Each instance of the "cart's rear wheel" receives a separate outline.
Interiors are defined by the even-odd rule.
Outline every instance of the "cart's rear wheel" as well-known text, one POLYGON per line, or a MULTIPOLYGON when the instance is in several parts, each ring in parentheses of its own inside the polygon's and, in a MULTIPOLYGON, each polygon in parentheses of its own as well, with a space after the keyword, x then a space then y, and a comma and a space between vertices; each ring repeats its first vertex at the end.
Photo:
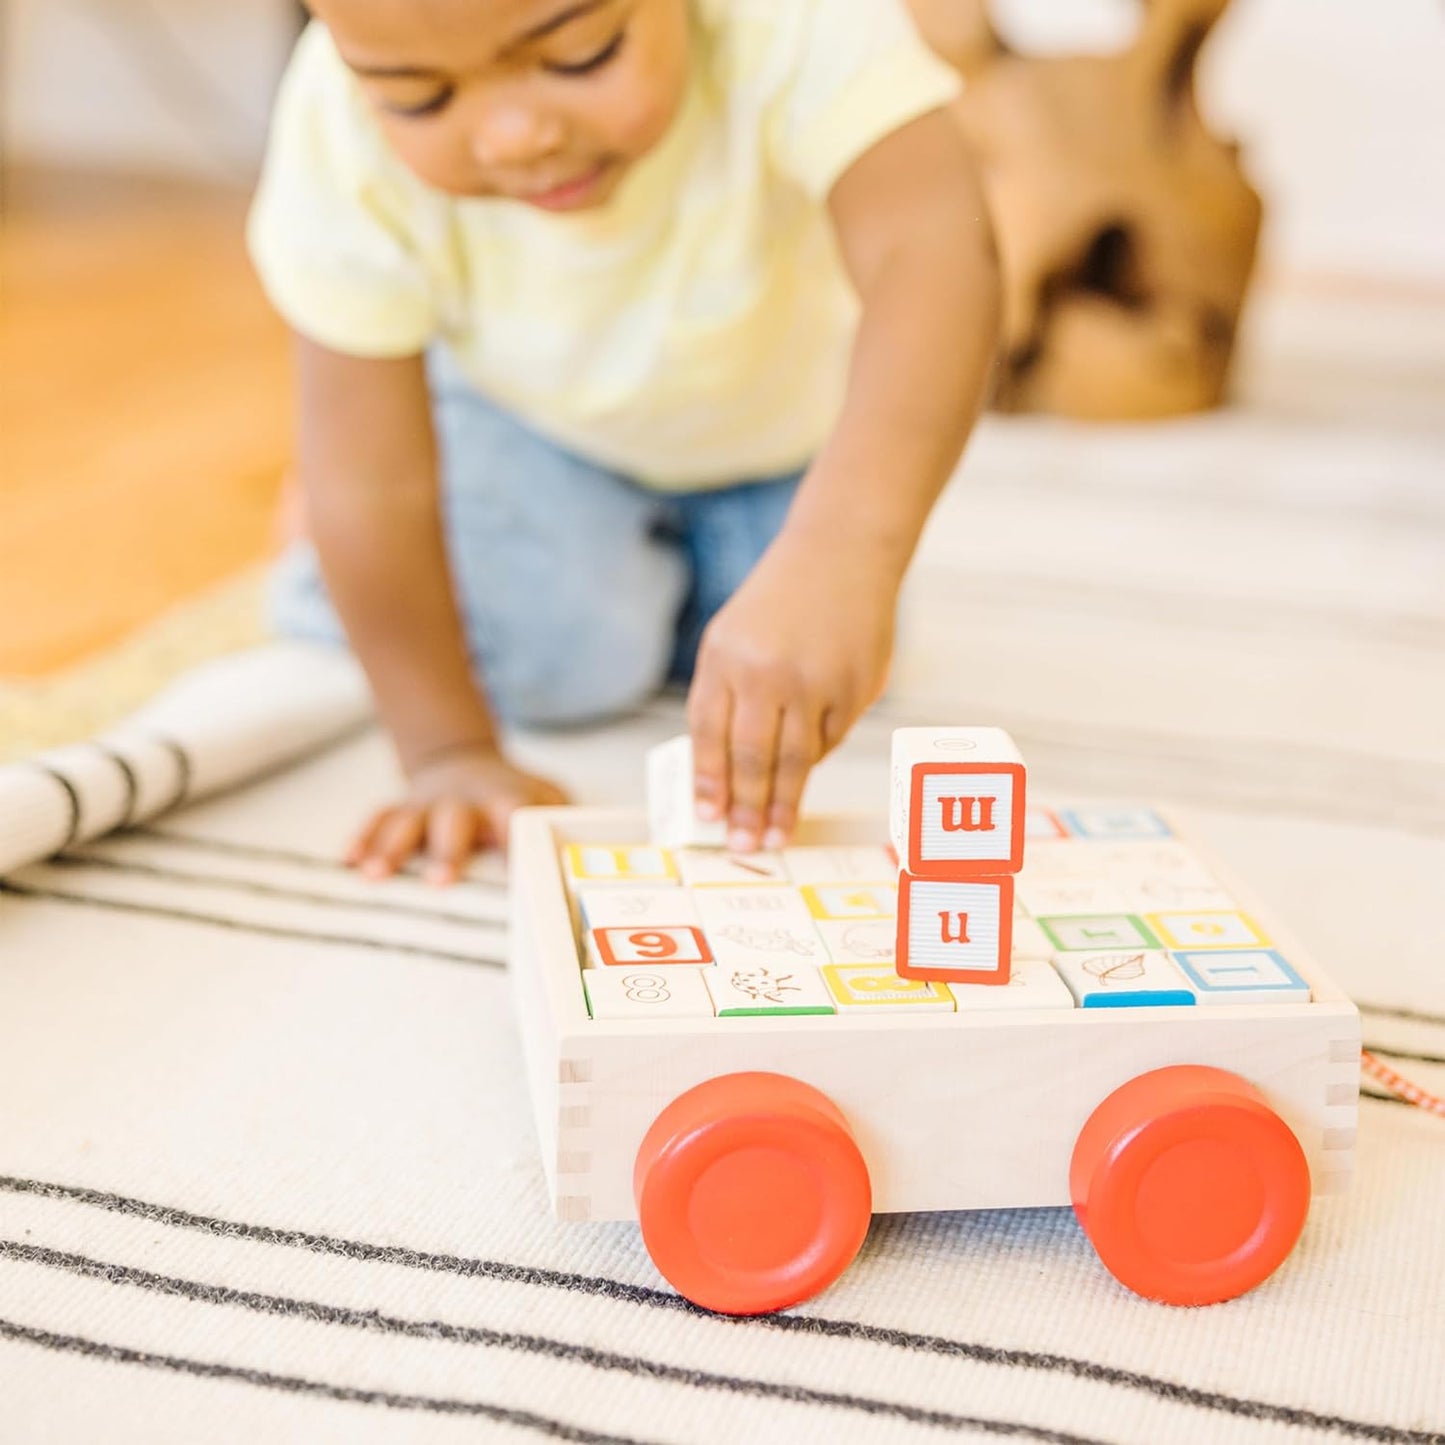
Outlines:
POLYGON ((785 1075, 752 1071, 712 1078, 679 1096, 660 1113, 638 1149, 633 1184, 644 1241, 658 1270, 683 1296, 706 1308, 730 1314, 759 1314, 791 1306, 821 1291, 843 1272, 861 1247, 871 1215, 871 1188, 866 1165, 843 1115, 822 1092, 785 1075))
POLYGON ((1096 1107, 1077 1139, 1070 1170, 1071 1195, 1077 1216, 1106 1267, 1122 1283, 1139 1294, 1173 1304, 1200 1305, 1231 1299, 1261 1283, 1282 1263, 1296 1243, 1307 1213, 1311 1187, 1307 1162, 1296 1136, 1251 1084, 1226 1070, 1193 1065, 1163 1068, 1128 1081, 1096 1107))

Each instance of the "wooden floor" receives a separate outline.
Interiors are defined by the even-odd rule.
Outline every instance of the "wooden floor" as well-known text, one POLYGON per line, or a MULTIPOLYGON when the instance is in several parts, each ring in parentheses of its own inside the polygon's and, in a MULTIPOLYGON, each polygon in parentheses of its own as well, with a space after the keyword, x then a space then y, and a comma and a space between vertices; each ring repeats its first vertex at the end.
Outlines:
POLYGON ((23 173, 8 183, 1 264, 5 292, 0 324, 0 677, 38 677, 101 650, 173 605, 260 558, 271 545, 273 512, 289 438, 286 339, 251 273, 242 242, 246 195, 167 183, 23 173))

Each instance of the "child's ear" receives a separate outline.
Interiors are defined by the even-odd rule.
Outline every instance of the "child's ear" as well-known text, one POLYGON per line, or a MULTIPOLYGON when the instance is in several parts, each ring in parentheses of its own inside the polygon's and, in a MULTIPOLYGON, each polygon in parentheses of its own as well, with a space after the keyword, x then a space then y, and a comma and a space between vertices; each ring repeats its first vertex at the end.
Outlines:
POLYGON ((1207 37, 1228 5, 1230 0, 1141 0, 1144 12, 1139 32, 1130 53, 1132 66, 1143 88, 1158 97, 1160 105, 1167 113, 1193 101, 1193 86, 1197 57, 1207 37))

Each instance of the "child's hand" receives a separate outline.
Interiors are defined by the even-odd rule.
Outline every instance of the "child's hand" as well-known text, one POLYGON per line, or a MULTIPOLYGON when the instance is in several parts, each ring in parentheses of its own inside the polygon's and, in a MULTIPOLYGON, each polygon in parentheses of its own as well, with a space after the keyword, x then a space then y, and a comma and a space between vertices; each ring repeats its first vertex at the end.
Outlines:
POLYGON ((510 815, 523 806, 564 804, 568 797, 553 783, 515 768, 498 752, 490 748, 451 755, 412 770, 406 800, 378 811, 366 824, 346 855, 346 862, 370 878, 383 878, 397 871, 414 853, 427 856, 426 881, 439 885, 455 882, 472 852, 491 846, 505 847, 510 815))
POLYGON ((699 816, 729 820, 729 847, 737 851, 782 846, 795 826, 804 784, 813 766, 842 740, 858 717, 882 692, 890 662, 900 573, 872 555, 844 556, 821 546, 788 541, 785 533, 706 629, 688 704, 699 816))

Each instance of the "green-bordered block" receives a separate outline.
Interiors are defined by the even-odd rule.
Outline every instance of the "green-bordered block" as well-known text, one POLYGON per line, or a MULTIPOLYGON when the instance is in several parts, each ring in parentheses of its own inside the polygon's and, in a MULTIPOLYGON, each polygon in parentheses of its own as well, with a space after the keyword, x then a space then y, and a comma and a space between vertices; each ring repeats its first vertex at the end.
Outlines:
POLYGON ((1133 914, 1100 914, 1039 917, 1035 920, 1060 952, 1128 950, 1135 949, 1157 950, 1162 946, 1142 919, 1133 914))
POLYGON ((718 1017, 786 1016, 836 1013, 836 1008, 817 968, 811 964, 780 961, 776 964, 729 967, 719 965, 705 971, 704 977, 718 1017))

